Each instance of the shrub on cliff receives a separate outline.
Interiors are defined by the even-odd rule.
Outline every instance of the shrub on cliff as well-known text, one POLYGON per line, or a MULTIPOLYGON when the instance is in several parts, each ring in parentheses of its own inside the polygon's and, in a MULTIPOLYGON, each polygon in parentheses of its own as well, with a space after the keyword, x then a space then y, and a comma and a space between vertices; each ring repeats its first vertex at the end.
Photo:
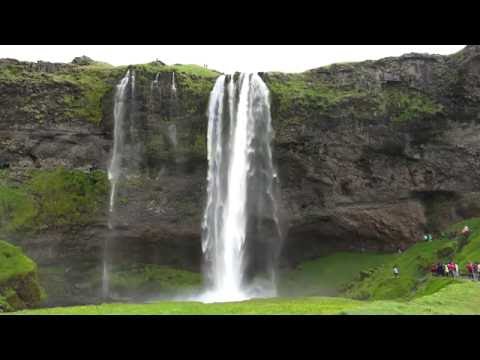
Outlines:
POLYGON ((38 281, 37 274, 37 266, 31 259, 24 255, 19 248, 0 240, 0 312, 10 311, 33 307, 39 304, 46 296, 38 281))
POLYGON ((96 171, 88 173, 77 170, 70 170, 62 168, 57 169, 36 171, 30 174, 30 178, 19 185, 0 178, 0 233, 7 234, 18 231, 25 232, 36 231, 36 230, 67 225, 83 225, 94 221, 106 202, 108 191, 108 181, 106 175, 103 171, 96 171))

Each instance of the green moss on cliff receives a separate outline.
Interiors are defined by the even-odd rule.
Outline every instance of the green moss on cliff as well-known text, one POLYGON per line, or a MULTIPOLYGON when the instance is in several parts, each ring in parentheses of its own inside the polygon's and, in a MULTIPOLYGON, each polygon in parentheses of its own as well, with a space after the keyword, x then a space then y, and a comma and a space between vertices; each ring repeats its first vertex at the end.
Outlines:
POLYGON ((121 67, 115 68, 107 64, 100 64, 96 63, 88 66, 77 67, 67 72, 61 72, 56 75, 55 81, 65 81, 70 83, 78 88, 79 92, 74 94, 64 95, 63 102, 68 111, 68 115, 72 118, 84 119, 95 124, 99 124, 102 119, 102 101, 105 95, 114 89, 116 80, 126 71, 126 67, 121 67))
POLYGON ((31 259, 24 255, 19 248, 0 240, 0 311, 10 311, 36 305, 42 301, 46 296, 38 282, 37 273, 37 266, 31 259))
POLYGON ((56 121, 60 119, 66 120, 77 119, 99 124, 102 118, 102 100, 105 95, 112 90, 121 75, 125 71, 125 67, 113 67, 107 64, 96 63, 86 66, 80 66, 68 64, 64 64, 48 72, 24 63, 1 64, 0 69, 0 82, 21 86, 26 83, 39 89, 44 89, 45 93, 39 92, 31 95, 36 97, 33 105, 30 99, 17 98, 17 101, 25 101, 19 107, 23 112, 30 115, 39 122, 43 122, 47 113, 48 108, 52 109, 61 103, 62 107, 57 113, 50 114, 56 121), (49 93, 50 88, 60 89, 61 97, 57 97, 56 93, 49 93))
POLYGON ((437 115, 443 111, 443 106, 424 94, 418 91, 412 89, 392 87, 388 87, 380 94, 380 103, 383 108, 390 116, 394 122, 401 123, 399 122, 413 121, 431 117, 437 115))
POLYGON ((14 276, 24 276, 31 272, 36 270, 36 266, 34 262, 23 254, 19 248, 0 240, 0 283, 5 283, 9 279, 14 276))
POLYGON ((105 172, 99 171, 87 173, 77 170, 68 170, 61 167, 51 171, 44 170, 31 172, 29 179, 20 185, 10 183, 4 179, 0 181, 0 231, 5 234, 15 231, 34 231, 47 228, 68 225, 81 225, 94 221, 105 204, 108 192, 108 182, 105 172))
MULTIPOLYGON (((124 264, 126 265, 116 266, 111 270, 110 281, 110 289, 113 293, 120 294, 134 294, 138 295, 147 294, 152 294, 165 295, 180 291, 185 291, 197 289, 202 285, 202 278, 201 274, 184 270, 177 269, 166 266, 161 266, 153 264, 124 264)), ((101 280, 99 277, 96 282, 100 284, 101 280)))
MULTIPOLYGON (((322 118, 370 119, 381 118, 389 118, 395 123, 401 123, 431 118, 440 114, 444 111, 443 105, 427 94, 413 88, 400 85, 393 85, 387 84, 369 87, 362 80, 361 75, 357 74, 358 84, 350 80, 344 82, 340 80, 336 82, 322 79, 311 72, 296 74, 269 73, 265 78, 272 95, 272 110, 274 121, 280 121, 279 126, 304 124, 322 118)), ((356 65, 341 65, 336 64, 335 68, 353 67, 356 65)))
POLYGON ((2 233, 7 233, 16 231, 25 228, 25 224, 31 224, 34 220, 37 213, 37 208, 28 193, 24 189, 7 185, 7 184, 0 182, 0 228, 2 233))
POLYGON ((326 112, 330 108, 352 99, 365 97, 366 93, 356 89, 347 89, 336 87, 313 78, 308 73, 296 74, 283 74, 271 73, 265 78, 272 95, 272 100, 274 103, 273 110, 278 114, 303 114, 314 111, 321 113, 326 112))

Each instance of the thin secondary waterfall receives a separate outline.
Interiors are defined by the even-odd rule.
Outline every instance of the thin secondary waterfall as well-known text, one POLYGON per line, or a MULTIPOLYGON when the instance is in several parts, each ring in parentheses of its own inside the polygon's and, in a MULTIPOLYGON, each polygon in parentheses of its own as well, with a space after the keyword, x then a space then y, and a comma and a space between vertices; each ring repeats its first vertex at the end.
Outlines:
POLYGON ((172 72, 172 83, 171 88, 174 95, 176 95, 177 87, 176 89, 175 76, 175 72, 172 72))
POLYGON ((219 76, 211 93, 208 112, 208 157, 209 165, 207 179, 207 202, 202 226, 203 230, 202 247, 208 268, 208 273, 211 287, 202 297, 204 301, 233 301, 246 299, 254 296, 245 282, 247 228, 250 208, 258 208, 257 203, 262 201, 264 194, 268 194, 270 206, 263 206, 278 227, 278 212, 272 185, 276 174, 273 166, 270 145, 272 134, 268 89, 258 74, 241 74, 237 84, 233 76, 219 76), (255 191, 259 194, 252 194, 249 184, 257 175, 266 173, 267 176, 255 181, 255 191), (228 102, 225 101, 225 93, 228 97, 228 102))
MULTIPOLYGON (((109 229, 112 230, 113 226, 112 220, 115 207, 115 202, 117 187, 117 183, 121 173, 121 168, 122 154, 124 146, 124 123, 126 111, 127 92, 129 80, 131 83, 131 90, 133 95, 134 87, 134 74, 132 77, 129 69, 117 86, 114 99, 114 136, 112 158, 108 170, 108 178, 110 182, 109 220, 108 223, 109 229)), ((105 245, 103 265, 102 286, 102 292, 104 297, 108 296, 109 288, 108 253, 108 242, 105 245)))
POLYGON ((174 150, 176 150, 177 144, 177 132, 176 125, 174 124, 170 124, 168 127, 168 136, 173 146, 174 150))
POLYGON ((121 80, 116 89, 114 104, 114 138, 112 158, 108 170, 108 177, 111 185, 109 209, 110 213, 114 211, 116 188, 117 182, 120 174, 121 158, 124 142, 124 134, 123 130, 125 114, 125 105, 126 101, 127 87, 130 77, 130 70, 126 74, 121 80))
POLYGON ((151 83, 150 90, 153 91, 153 87, 154 88, 158 87, 158 83, 159 73, 156 73, 156 75, 154 79, 151 83))

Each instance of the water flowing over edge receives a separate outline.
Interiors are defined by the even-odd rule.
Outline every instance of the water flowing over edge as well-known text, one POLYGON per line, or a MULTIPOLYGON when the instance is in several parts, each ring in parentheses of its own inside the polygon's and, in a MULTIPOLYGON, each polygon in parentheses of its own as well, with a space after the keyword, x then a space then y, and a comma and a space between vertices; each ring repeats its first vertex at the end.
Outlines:
MULTIPOLYGON (((208 275, 211 285, 206 291, 191 299, 206 302, 240 301, 256 297, 269 297, 277 295, 275 286, 260 288, 252 285, 247 287, 242 284, 244 268, 247 210, 247 195, 248 177, 251 171, 251 154, 255 152, 254 143, 256 122, 264 121, 267 134, 260 139, 267 148, 267 170, 271 173, 270 182, 276 179, 277 175, 272 163, 271 140, 272 131, 268 88, 257 74, 240 74, 238 100, 236 103, 237 85, 232 74, 228 79, 228 115, 224 110, 225 84, 227 78, 224 74, 218 78, 211 92, 208 110, 208 152, 207 199, 202 226, 202 250, 209 267, 208 275), (229 120, 229 134, 224 133, 226 114, 229 120)), ((271 182, 265 190, 274 203, 273 215, 277 228, 279 228, 277 205, 274 200, 271 182)))
MULTIPOLYGON (((113 228, 113 215, 115 207, 115 200, 118 180, 121 174, 121 157, 124 143, 124 137, 123 130, 125 114, 125 108, 127 96, 127 85, 131 82, 131 93, 133 98, 135 83, 135 74, 129 70, 117 85, 114 100, 114 138, 112 156, 108 170, 108 178, 110 182, 109 212, 108 227, 111 231, 113 228)), ((109 283, 110 279, 109 275, 108 252, 108 240, 106 240, 104 247, 104 251, 102 273, 102 294, 106 298, 109 294, 109 283)))

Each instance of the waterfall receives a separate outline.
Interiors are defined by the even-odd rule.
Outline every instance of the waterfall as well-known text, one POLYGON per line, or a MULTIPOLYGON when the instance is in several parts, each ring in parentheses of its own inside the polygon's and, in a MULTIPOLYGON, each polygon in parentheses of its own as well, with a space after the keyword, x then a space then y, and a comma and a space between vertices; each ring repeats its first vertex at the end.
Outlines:
POLYGON ((135 71, 132 71, 131 76, 131 98, 134 98, 135 96, 135 71))
POLYGON ((158 83, 159 73, 156 73, 156 75, 154 79, 151 83, 150 90, 152 92, 154 87, 158 87, 158 83))
MULTIPOLYGON (((109 220, 108 226, 111 231, 113 228, 112 218, 115 207, 115 202, 117 186, 117 183, 121 173, 121 165, 124 142, 124 130, 123 130, 126 111, 127 88, 130 78, 132 81, 132 95, 134 90, 133 83, 134 79, 129 70, 117 85, 114 100, 114 109, 113 113, 114 117, 114 133, 112 157, 108 170, 108 178, 110 182, 109 220)), ((108 263, 107 259, 108 255, 108 242, 105 243, 103 266, 102 283, 102 292, 105 298, 109 292, 109 278, 108 263)))
POLYGON ((126 93, 127 87, 130 77, 130 70, 126 74, 121 80, 116 89, 114 103, 114 139, 112 156, 108 172, 108 178, 111 184, 109 209, 110 213, 113 212, 116 190, 116 185, 120 174, 121 158, 121 154, 123 149, 124 141, 123 124, 124 126, 125 111, 126 93))
POLYGON ((176 89, 175 76, 175 72, 172 72, 172 83, 171 88, 174 95, 176 95, 177 87, 176 89))
POLYGON ((207 199, 202 226, 202 248, 208 268, 210 288, 200 299, 205 302, 222 301, 237 301, 256 296, 245 282, 245 271, 247 263, 247 232, 249 215, 266 216, 274 222, 279 236, 278 207, 274 190, 276 174, 272 161, 271 143, 272 133, 268 88, 257 74, 241 74, 237 85, 233 76, 222 75, 218 78, 210 95, 208 114, 208 150, 207 199), (225 95, 228 95, 228 106, 225 110, 225 95), (252 209, 259 209, 263 212, 254 213, 252 209), (229 86, 224 89, 227 81, 229 86))

